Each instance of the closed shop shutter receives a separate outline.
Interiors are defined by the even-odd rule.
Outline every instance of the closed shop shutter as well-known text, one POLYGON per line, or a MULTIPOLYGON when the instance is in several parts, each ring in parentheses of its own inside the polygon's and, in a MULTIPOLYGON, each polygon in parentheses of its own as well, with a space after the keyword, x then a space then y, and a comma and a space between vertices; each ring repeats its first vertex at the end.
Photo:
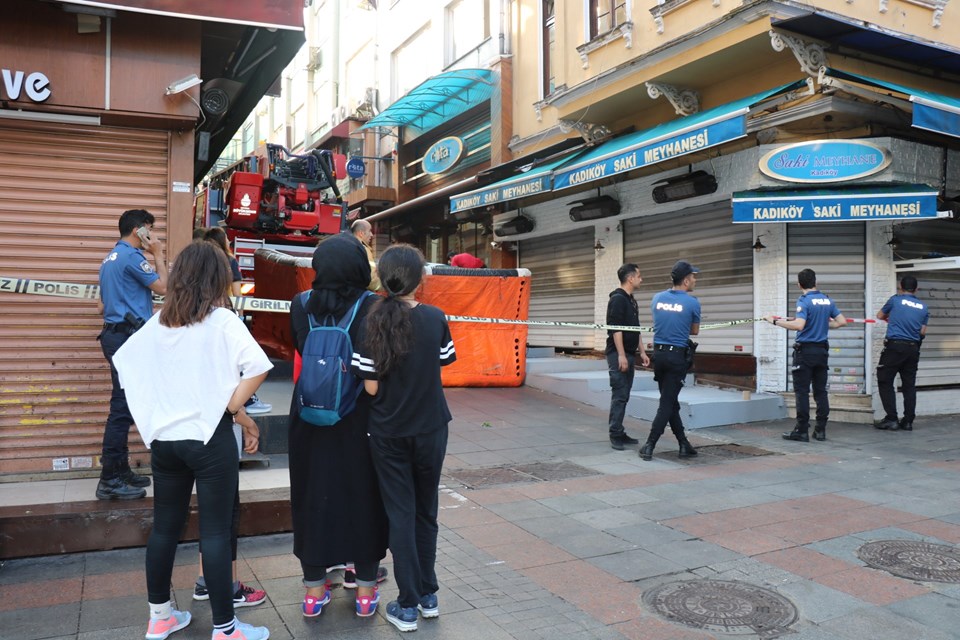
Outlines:
MULTIPOLYGON (((846 318, 865 318, 865 224, 860 222, 847 223, 795 223, 787 225, 788 249, 788 315, 793 316, 796 302, 800 292, 797 286, 797 274, 804 268, 814 269, 817 276, 818 289, 830 297, 846 318)), ((829 332, 830 354, 829 358, 830 374, 828 383, 830 391, 836 393, 865 393, 865 325, 860 323, 829 332)), ((788 343, 791 350, 795 333, 790 331, 788 343)), ((792 377, 788 375, 788 389, 792 391, 792 377)))
MULTIPOLYGON (((909 272, 919 280, 917 296, 928 304, 930 316, 926 337, 922 346, 917 379, 918 387, 957 385, 960 380, 960 269, 909 272)), ((895 232, 900 244, 898 251, 908 259, 926 256, 960 256, 960 224, 952 220, 932 220, 904 225, 895 232)), ((882 322, 879 330, 886 331, 882 322)))
MULTIPOLYGON (((641 325, 652 326, 651 301, 656 293, 672 287, 670 272, 676 260, 685 259, 701 270, 694 295, 701 301, 702 324, 723 322, 753 317, 753 282, 752 229, 750 225, 735 225, 731 223, 729 206, 684 214, 668 214, 627 220, 624 224, 624 261, 638 264, 644 281, 636 297, 640 306, 641 325)), ((748 323, 722 329, 704 330, 696 339, 699 353, 751 353, 753 349, 753 327, 748 323)), ((652 337, 643 336, 646 343, 652 342, 652 337)))
MULTIPOLYGON (((541 238, 519 241, 519 264, 532 272, 529 319, 539 321, 556 321, 591 324, 595 323, 594 310, 594 273, 595 269, 594 232, 593 225, 583 229, 541 238)), ((594 348, 594 329, 589 329, 531 326, 528 333, 528 344, 532 346, 546 346, 589 349, 594 348)))
MULTIPOLYGON (((128 208, 146 208, 157 217, 156 234, 166 237, 169 132, 118 128, 38 123, 0 123, 0 275, 14 277, 96 285, 99 265, 118 238, 118 216, 128 208)), ((88 468, 98 463, 111 386, 109 370, 96 341, 103 321, 93 301, 0 292, 0 441, 0 474, 88 468)), ((131 453, 145 451, 135 433, 131 435, 131 453)))

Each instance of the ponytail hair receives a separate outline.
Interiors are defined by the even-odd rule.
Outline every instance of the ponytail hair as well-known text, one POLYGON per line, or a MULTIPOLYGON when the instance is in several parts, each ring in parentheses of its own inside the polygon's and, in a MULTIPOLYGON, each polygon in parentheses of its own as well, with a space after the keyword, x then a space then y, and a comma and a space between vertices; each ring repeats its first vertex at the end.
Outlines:
POLYGON ((402 358, 412 349, 413 331, 410 306, 401 298, 415 291, 422 279, 425 262, 423 254, 415 247, 405 244, 390 246, 380 257, 377 268, 386 296, 375 302, 366 319, 366 340, 369 353, 376 364, 377 373, 382 377, 397 367, 402 358))

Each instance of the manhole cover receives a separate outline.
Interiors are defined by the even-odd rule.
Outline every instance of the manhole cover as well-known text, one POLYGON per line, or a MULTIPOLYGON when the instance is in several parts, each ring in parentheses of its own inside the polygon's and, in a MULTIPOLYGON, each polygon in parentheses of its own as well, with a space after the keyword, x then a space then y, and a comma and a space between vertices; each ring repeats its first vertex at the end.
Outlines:
POLYGON ((644 592, 643 601, 648 607, 665 618, 698 629, 735 635, 757 635, 765 639, 772 639, 790 631, 788 627, 798 620, 797 609, 789 600, 770 590, 742 582, 711 580, 694 580, 669 583, 644 592))
POLYGON ((450 475, 464 486, 474 489, 493 485, 526 482, 551 481, 580 477, 599 475, 597 471, 566 461, 557 461, 553 462, 540 462, 521 465, 516 465, 471 469, 454 470, 450 475))
POLYGON ((774 452, 747 445, 731 444, 708 445, 696 446, 698 456, 691 458, 679 458, 677 449, 664 450, 662 458, 675 458, 685 464, 714 463, 726 460, 744 459, 770 455, 781 455, 774 452))
POLYGON ((881 569, 900 577, 929 582, 960 583, 960 549, 951 546, 918 541, 895 540, 869 542, 860 547, 857 552, 858 557, 870 567, 881 569))
POLYGON ((515 469, 523 473, 526 473, 538 479, 545 481, 554 481, 587 476, 599 475, 597 471, 578 465, 568 461, 557 461, 553 462, 539 462, 514 466, 515 469))

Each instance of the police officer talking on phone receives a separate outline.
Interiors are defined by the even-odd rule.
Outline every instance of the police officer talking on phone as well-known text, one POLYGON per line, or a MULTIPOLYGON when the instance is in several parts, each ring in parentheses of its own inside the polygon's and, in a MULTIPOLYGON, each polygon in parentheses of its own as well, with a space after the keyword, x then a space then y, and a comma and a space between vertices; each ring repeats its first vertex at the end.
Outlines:
POLYGON ((701 318, 701 304, 691 293, 695 288, 699 269, 681 259, 673 267, 671 274, 673 287, 656 294, 652 300, 651 307, 654 324, 654 376, 660 391, 659 406, 647 440, 638 453, 640 458, 647 461, 651 460, 654 449, 668 422, 679 444, 679 458, 695 457, 697 453, 686 437, 680 413, 679 395, 692 362, 695 345, 688 336, 698 335, 701 318))
POLYGON ((128 437, 133 421, 112 357, 126 341, 153 313, 152 294, 166 294, 167 268, 161 242, 150 233, 156 218, 143 208, 124 211, 119 220, 120 239, 101 264, 99 275, 103 329, 98 338, 104 355, 110 365, 112 384, 110 409, 104 432, 101 462, 101 477, 96 492, 97 499, 137 499, 145 496, 150 479, 134 472, 130 467, 128 457, 128 437), (143 253, 152 254, 154 261, 153 266, 143 253))

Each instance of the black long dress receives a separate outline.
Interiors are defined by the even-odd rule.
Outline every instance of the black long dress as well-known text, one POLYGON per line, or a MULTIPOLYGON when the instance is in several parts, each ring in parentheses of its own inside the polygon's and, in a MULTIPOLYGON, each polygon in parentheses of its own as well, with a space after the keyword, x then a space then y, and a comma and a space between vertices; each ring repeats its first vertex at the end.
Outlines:
MULTIPOLYGON (((294 536, 294 553, 303 563, 318 567, 331 566, 345 561, 372 562, 384 559, 388 538, 388 526, 369 449, 367 432, 370 398, 366 393, 362 393, 355 410, 335 425, 323 427, 310 424, 300 419, 295 408, 296 388, 291 403, 289 430, 289 461, 291 502, 294 536)), ((297 344, 297 351, 302 353, 309 328, 307 313, 296 297, 291 304, 291 324, 297 344)), ((354 341, 375 297, 371 296, 361 306, 350 330, 351 337, 354 341)))

